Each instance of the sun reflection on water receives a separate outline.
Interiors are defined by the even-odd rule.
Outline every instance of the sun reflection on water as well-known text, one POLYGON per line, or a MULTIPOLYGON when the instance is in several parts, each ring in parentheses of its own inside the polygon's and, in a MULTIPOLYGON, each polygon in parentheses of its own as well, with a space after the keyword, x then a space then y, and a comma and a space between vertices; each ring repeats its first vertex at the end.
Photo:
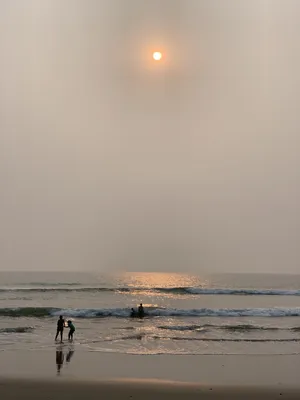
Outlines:
POLYGON ((199 277, 187 274, 173 273, 128 273, 130 272, 122 274, 122 278, 128 287, 149 289, 156 288, 169 288, 192 287, 203 287, 207 286, 207 280, 203 279, 199 277))

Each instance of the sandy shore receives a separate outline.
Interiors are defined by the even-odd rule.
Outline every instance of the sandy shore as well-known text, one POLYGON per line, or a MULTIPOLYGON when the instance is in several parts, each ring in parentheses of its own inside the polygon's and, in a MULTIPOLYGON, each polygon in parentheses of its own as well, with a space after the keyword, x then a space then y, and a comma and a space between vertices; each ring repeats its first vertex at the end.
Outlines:
POLYGON ((122 381, 118 380, 105 382, 82 382, 74 381, 70 382, 62 380, 51 381, 41 381, 0 379, 0 397, 6 400, 14 399, 33 400, 43 398, 50 399, 63 398, 67 400, 87 399, 91 400, 100 398, 105 399, 118 400, 124 399, 147 400, 172 400, 215 399, 232 400, 236 399, 247 400, 254 399, 258 400, 285 399, 299 399, 300 395, 300 391, 289 389, 280 390, 275 388, 231 387, 211 387, 194 384, 181 384, 169 382, 157 382, 137 381, 133 380, 127 381, 122 381))
POLYGON ((228 400, 237 399, 248 400, 294 399, 300 399, 299 369, 300 365, 300 357, 294 356, 147 356, 97 353, 77 351, 73 347, 62 350, 55 348, 44 351, 2 351, 0 359, 0 399, 12 399, 33 400, 43 398, 49 399, 60 398, 76 400, 86 398, 90 400, 101 398, 115 400, 123 399, 150 400, 221 399, 228 400))
POLYGON ((105 381, 113 379, 151 379, 193 383, 204 385, 239 386, 263 386, 283 388, 292 387, 300 387, 299 375, 300 367, 300 356, 178 356, 174 355, 146 356, 78 351, 74 348, 65 348, 62 352, 54 347, 44 351, 2 351, 0 359, 0 377, 7 378, 48 379, 65 380, 100 380, 105 381))

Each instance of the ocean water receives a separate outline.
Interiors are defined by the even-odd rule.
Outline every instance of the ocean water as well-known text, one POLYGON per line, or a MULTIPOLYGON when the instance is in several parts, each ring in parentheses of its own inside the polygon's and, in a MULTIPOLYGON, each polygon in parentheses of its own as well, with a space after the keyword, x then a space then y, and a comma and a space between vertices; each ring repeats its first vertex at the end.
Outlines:
MULTIPOLYGON (((50 350, 57 346, 54 341, 58 316, 63 315, 74 322, 76 329, 71 351, 112 352, 134 354, 177 354, 188 355, 210 354, 214 355, 223 354, 300 354, 300 276, 283 275, 229 274, 224 275, 198 276, 183 274, 157 273, 122 273, 111 275, 104 275, 92 273, 18 273, 0 272, 0 351, 22 350, 50 350), (130 318, 130 307, 136 308, 141 301, 145 306, 145 319, 130 318)), ((64 340, 67 344, 67 328, 64 340)))

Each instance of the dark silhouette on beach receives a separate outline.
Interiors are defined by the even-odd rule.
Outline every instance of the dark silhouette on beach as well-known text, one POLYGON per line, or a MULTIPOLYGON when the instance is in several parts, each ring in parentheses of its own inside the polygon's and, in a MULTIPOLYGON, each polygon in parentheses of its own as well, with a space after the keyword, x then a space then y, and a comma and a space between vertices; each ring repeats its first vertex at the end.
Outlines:
POLYGON ((61 341, 62 344, 63 340, 63 332, 65 324, 65 319, 64 321, 63 316, 60 316, 58 321, 57 322, 57 332, 55 337, 55 341, 56 341, 60 333, 61 341))

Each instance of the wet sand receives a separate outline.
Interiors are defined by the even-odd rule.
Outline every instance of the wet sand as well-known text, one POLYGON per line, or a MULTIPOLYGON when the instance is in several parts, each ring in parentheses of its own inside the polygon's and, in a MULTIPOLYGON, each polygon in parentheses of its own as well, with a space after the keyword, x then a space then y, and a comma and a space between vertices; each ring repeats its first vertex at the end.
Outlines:
POLYGON ((131 380, 123 381, 119 380, 104 382, 95 382, 63 381, 41 381, 0 379, 0 392, 1 398, 8 400, 13 399, 34 400, 43 397, 48 399, 61 398, 73 400, 88 398, 90 400, 102 398, 103 399, 119 400, 123 399, 148 400, 171 400, 216 399, 231 400, 238 399, 245 400, 256 399, 261 400, 282 399, 299 399, 300 391, 293 389, 285 389, 280 391, 276 388, 230 387, 215 387, 203 386, 195 384, 181 384, 174 382, 143 381, 131 380))
POLYGON ((66 399, 96 398, 129 399, 157 400, 180 399, 219 399, 299 399, 300 395, 299 384, 300 356, 153 356, 128 355, 76 351, 75 347, 55 348, 44 351, 2 351, 0 359, 0 396, 4 399, 37 399, 46 396, 50 399, 60 397, 66 399))
POLYGON ((53 347, 43 351, 1 351, 0 356, 0 377, 52 379, 58 376, 62 379, 69 378, 97 380, 120 379, 157 379, 204 384, 231 385, 251 385, 300 386, 299 374, 300 368, 300 359, 299 355, 291 356, 236 356, 232 355, 212 356, 144 355, 132 355, 111 353, 91 352, 76 350, 76 346, 53 347))

